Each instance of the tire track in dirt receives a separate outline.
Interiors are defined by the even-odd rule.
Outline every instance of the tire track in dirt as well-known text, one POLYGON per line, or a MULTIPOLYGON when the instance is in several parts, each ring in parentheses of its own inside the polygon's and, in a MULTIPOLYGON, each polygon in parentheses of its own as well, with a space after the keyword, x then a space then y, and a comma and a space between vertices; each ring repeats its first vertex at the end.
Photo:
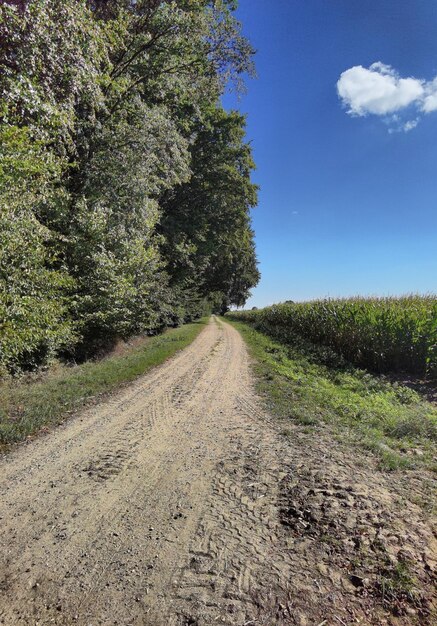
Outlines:
MULTIPOLYGON (((335 624, 338 616, 355 616, 351 623, 384 624, 384 613, 358 598, 339 565, 321 567, 315 528, 310 533, 305 518, 293 520, 292 533, 284 512, 291 510, 288 500, 300 481, 317 474, 311 467, 320 463, 319 450, 310 450, 281 438, 253 394, 247 351, 239 334, 230 325, 212 320, 191 346, 113 397, 0 460, 0 622, 8 626, 57 624, 141 626, 285 625, 335 624)), ((427 530, 417 522, 417 541, 427 542, 427 530)), ((385 487, 378 487, 382 504, 386 496, 385 487)), ((361 480, 376 481, 370 472, 361 480)), ((323 482, 323 493, 329 493, 329 484, 323 482)))
MULTIPOLYGON (((136 529, 129 528, 131 509, 138 510, 142 501, 146 510, 166 480, 171 488, 171 478, 177 468, 190 472, 189 454, 196 420, 204 418, 214 404, 213 391, 221 386, 220 372, 224 370, 231 355, 229 337, 213 322, 194 345, 114 399, 70 422, 51 435, 29 445, 5 459, 2 486, 2 589, 7 593, 3 596, 0 615, 5 623, 27 622, 36 618, 42 623, 80 621, 91 612, 85 607, 90 600, 95 611, 95 600, 91 597, 120 555, 128 552, 130 544, 134 544, 138 560, 138 546, 143 546, 141 555, 146 561, 149 556, 146 546, 151 520, 165 530, 169 515, 167 509, 162 520, 163 505, 158 501, 140 529, 141 539, 135 544, 136 529), (178 432, 187 439, 182 447, 178 432), (6 600, 13 595, 15 607, 6 600), (117 532, 124 527, 129 532, 117 532), (179 450, 174 454, 175 443, 179 450)), ((184 493, 170 495, 177 516, 184 493)), ((122 615, 122 623, 129 622, 127 615, 122 615)), ((158 548, 153 540, 153 552, 158 548)))
MULTIPOLYGON (((31 462, 18 451, 7 458, 1 483, 7 493, 10 485, 14 486, 13 497, 8 501, 6 495, 4 503, 14 508, 15 517, 24 516, 32 523, 32 511, 29 507, 26 496, 29 492, 29 481, 32 485, 32 499, 43 498, 50 509, 59 498, 55 475, 62 486, 62 499, 69 496, 70 486, 78 485, 80 494, 84 495, 84 484, 77 483, 76 473, 93 473, 97 479, 99 462, 105 466, 105 459, 112 458, 121 467, 123 462, 132 461, 139 442, 148 438, 157 420, 157 414, 169 415, 169 389, 161 383, 166 376, 169 364, 165 364, 114 399, 59 428, 56 432, 57 446, 50 446, 50 457, 48 457, 44 441, 40 440, 34 448, 31 462), (44 466, 49 460, 52 477, 47 483, 44 479, 44 466), (98 439, 103 431, 104 436, 98 439)), ((196 359, 193 365, 193 354, 188 350, 181 353, 170 363, 175 369, 174 389, 185 384, 190 390, 192 381, 201 363, 208 359, 212 341, 218 341, 216 336, 212 339, 201 335, 196 351, 196 359)), ((161 425, 158 420, 157 431, 161 425)))

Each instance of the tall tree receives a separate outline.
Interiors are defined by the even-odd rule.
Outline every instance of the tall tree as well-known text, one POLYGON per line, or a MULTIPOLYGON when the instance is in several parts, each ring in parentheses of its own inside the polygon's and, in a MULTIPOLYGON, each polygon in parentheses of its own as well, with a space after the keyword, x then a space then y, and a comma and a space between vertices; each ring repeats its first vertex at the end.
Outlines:
POLYGON ((244 141, 245 131, 245 118, 236 112, 227 113, 219 107, 212 107, 197 128, 196 137, 191 149, 193 174, 188 182, 166 192, 161 200, 163 215, 160 227, 163 234, 163 250, 169 266, 173 284, 186 287, 196 284, 199 292, 206 298, 211 297, 217 304, 217 294, 221 293, 220 310, 232 305, 242 305, 248 296, 250 288, 258 282, 259 276, 257 268, 249 211, 257 202, 257 189, 249 177, 254 167, 250 146, 244 141))
POLYGON ((20 314, 24 324, 33 319, 33 329, 40 324, 42 331, 10 348, 15 356, 0 358, 10 370, 16 364, 40 362, 61 350, 73 349, 86 356, 117 337, 139 332, 153 332, 167 323, 178 323, 200 313, 213 302, 221 306, 242 301, 258 278, 249 213, 257 197, 250 180, 251 160, 249 147, 244 143, 244 121, 237 113, 226 114, 217 103, 226 85, 252 69, 252 50, 233 15, 235 3, 227 0, 12 0, 0 4, 0 108, 3 157, 0 175, 1 218, 4 230, 0 260, 15 271, 0 273, 0 347, 17 309, 23 311, 23 292, 34 295, 34 304, 20 314), (19 256, 13 254, 20 241, 24 244, 19 256))

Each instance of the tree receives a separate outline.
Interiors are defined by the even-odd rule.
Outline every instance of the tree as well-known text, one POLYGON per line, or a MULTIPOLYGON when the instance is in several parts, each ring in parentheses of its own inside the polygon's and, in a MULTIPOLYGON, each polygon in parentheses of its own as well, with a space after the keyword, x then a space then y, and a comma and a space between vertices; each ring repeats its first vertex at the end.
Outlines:
POLYGON ((76 356, 87 356, 121 336, 151 331, 198 316, 212 307, 219 309, 244 300, 258 278, 249 211, 256 201, 256 190, 249 180, 253 165, 249 147, 244 141, 244 119, 236 113, 225 113, 218 100, 229 81, 239 82, 242 73, 252 71, 252 50, 233 15, 235 3, 227 0, 30 0, 23 2, 5 2, 0 5, 0 114, 3 142, 3 160, 0 172, 2 209, 0 339, 4 347, 12 335, 14 311, 20 311, 23 330, 28 323, 29 335, 22 333, 21 348, 0 359, 9 370, 43 362, 60 351, 75 350, 76 356))
POLYGON ((163 235, 163 253, 169 266, 173 284, 187 286, 195 284, 200 294, 207 298, 212 294, 222 293, 219 309, 224 309, 233 304, 240 306, 248 297, 250 288, 258 282, 259 274, 257 269, 252 230, 250 226, 250 209, 257 202, 257 188, 249 179, 254 166, 249 145, 244 142, 245 118, 236 112, 228 113, 218 107, 212 107, 204 121, 197 130, 196 139, 192 147, 192 177, 188 182, 166 192, 161 200, 163 215, 161 222, 161 231, 163 235))
POLYGON ((74 286, 64 267, 60 266, 55 256, 49 252, 49 243, 54 235, 34 217, 41 205, 59 200, 53 185, 59 173, 58 162, 50 158, 43 143, 32 141, 27 130, 8 125, 0 130, 0 372, 5 368, 13 372, 23 368, 28 369, 49 360, 60 350, 70 348, 77 339, 73 323, 67 316, 68 294, 74 286))

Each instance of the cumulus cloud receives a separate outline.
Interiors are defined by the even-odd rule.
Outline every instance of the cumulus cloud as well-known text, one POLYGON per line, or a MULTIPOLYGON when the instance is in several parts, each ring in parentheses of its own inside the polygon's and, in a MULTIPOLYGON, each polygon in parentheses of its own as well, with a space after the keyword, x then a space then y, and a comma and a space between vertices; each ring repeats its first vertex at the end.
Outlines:
POLYGON ((400 78, 391 67, 380 63, 374 63, 368 69, 361 66, 355 66, 342 73, 337 83, 338 94, 348 108, 348 112, 354 115, 364 116, 370 113, 378 115, 385 115, 399 110, 408 106, 423 96, 424 92, 423 82, 413 78, 400 78))
POLYGON ((337 89, 338 95, 350 115, 363 117, 371 114, 383 117, 387 123, 396 124, 390 128, 390 132, 404 131, 408 132, 415 128, 420 121, 420 117, 402 121, 399 115, 405 112, 411 113, 412 109, 426 114, 437 110, 437 77, 431 81, 410 77, 401 77, 395 69, 381 62, 375 62, 368 69, 360 65, 352 67, 343 72, 337 82, 337 89))

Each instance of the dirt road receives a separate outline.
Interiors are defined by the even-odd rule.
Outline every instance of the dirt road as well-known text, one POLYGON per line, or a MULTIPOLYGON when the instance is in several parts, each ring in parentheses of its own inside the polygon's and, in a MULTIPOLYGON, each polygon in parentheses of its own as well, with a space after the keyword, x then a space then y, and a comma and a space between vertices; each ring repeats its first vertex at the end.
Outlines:
MULTIPOLYGON (((294 514, 283 495, 292 493, 289 459, 293 451, 259 409, 253 393, 246 350, 240 336, 230 325, 212 321, 190 347, 107 401, 3 458, 0 463, 0 624, 152 625, 185 625, 317 624, 328 615, 327 624, 384 623, 362 604, 356 605, 356 590, 339 567, 327 567, 310 534, 301 535, 298 544, 288 516, 294 514)), ((404 543, 428 542, 429 533, 416 509, 409 511, 411 530, 404 543)), ((348 466, 341 462, 341 471, 333 478, 338 492, 350 478, 348 466)), ((375 498, 387 499, 388 493, 378 477, 375 498)), ((381 510, 370 501, 373 517, 381 510)), ((308 474, 303 475, 303 484, 308 486, 308 474)))

